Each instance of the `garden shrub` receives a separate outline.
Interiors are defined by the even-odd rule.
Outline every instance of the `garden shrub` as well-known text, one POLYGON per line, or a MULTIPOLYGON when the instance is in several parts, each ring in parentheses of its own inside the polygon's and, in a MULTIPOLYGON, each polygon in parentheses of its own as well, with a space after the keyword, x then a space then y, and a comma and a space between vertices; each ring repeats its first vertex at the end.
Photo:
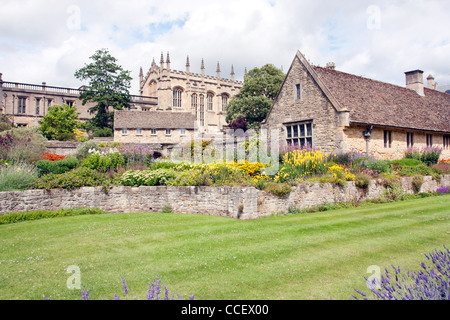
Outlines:
POLYGON ((76 158, 72 157, 69 157, 71 158, 65 158, 61 160, 56 161, 46 160, 41 160, 36 162, 36 165, 39 170, 39 176, 41 176, 52 173, 53 174, 59 174, 67 172, 79 166, 79 162, 76 158))
POLYGON ((367 189, 370 185, 371 178, 369 175, 361 173, 359 173, 355 175, 355 183, 356 187, 364 189, 367 189))
POLYGON ((149 167, 153 165, 154 159, 154 151, 147 146, 138 145, 132 146, 124 146, 118 145, 120 146, 113 146, 122 156, 125 164, 140 164, 149 167))
POLYGON ((4 165, 0 165, 0 191, 4 191, 23 190, 27 189, 32 186, 34 182, 38 177, 38 173, 39 171, 35 165, 29 163, 23 162, 10 163, 4 161, 4 165))
POLYGON ((18 161, 16 162, 25 161, 29 161, 31 162, 40 160, 41 155, 47 150, 47 141, 38 128, 28 127, 21 127, 0 133, 1 138, 0 141, 0 156, 5 160, 18 161))
POLYGON ((317 151, 305 149, 301 149, 288 152, 283 156, 283 162, 281 168, 275 177, 275 181, 278 182, 292 181, 299 180, 305 177, 317 175, 326 173, 329 165, 325 160, 325 155, 321 151, 317 151))
POLYGON ((149 170, 139 171, 131 170, 127 171, 121 176, 119 181, 122 185, 135 187, 142 186, 152 186, 165 185, 167 181, 175 177, 177 173, 171 169, 158 169, 154 170, 149 170))
POLYGON ((421 149, 413 148, 408 148, 405 153, 405 158, 412 159, 420 160, 421 161, 427 165, 436 164, 438 163, 440 156, 442 152, 442 148, 436 147, 425 147, 421 149))
POLYGON ((89 140, 79 145, 76 150, 74 156, 80 161, 84 160, 86 158, 90 155, 89 151, 91 150, 95 150, 99 151, 101 149, 99 145, 95 141, 91 140, 89 140))
POLYGON ((45 160, 56 161, 62 160, 67 158, 67 156, 60 155, 52 153, 47 152, 42 155, 41 160, 45 160))
POLYGON ((208 178, 209 178, 207 174, 203 173, 203 171, 198 169, 194 169, 190 170, 184 171, 178 173, 174 176, 166 180, 166 185, 171 186, 203 186, 208 184, 208 178))
POLYGON ((95 208, 73 208, 71 209, 63 209, 55 211, 47 210, 32 211, 26 212, 8 213, 0 216, 0 224, 6 224, 43 219, 59 217, 72 216, 85 215, 102 214, 106 214, 106 212, 102 210, 95 208))
POLYGON ((33 189, 47 189, 45 190, 54 189, 74 189, 86 186, 90 186, 95 187, 99 186, 106 187, 110 185, 111 183, 110 179, 108 179, 107 175, 96 170, 94 170, 84 167, 79 167, 70 171, 60 174, 48 174, 41 177, 35 181, 33 185, 33 189))
POLYGON ((122 154, 115 149, 109 149, 109 152, 102 152, 95 150, 91 150, 90 155, 83 161, 82 166, 88 168, 99 171, 105 173, 109 170, 117 170, 119 166, 123 166, 125 163, 122 154))
POLYGON ((288 195, 289 195, 292 190, 292 188, 289 184, 285 183, 281 183, 269 182, 269 184, 268 182, 263 190, 271 193, 277 196, 282 198, 288 195))
POLYGON ((423 183, 423 176, 414 176, 412 180, 412 186, 415 193, 419 193, 420 191, 420 189, 423 183))

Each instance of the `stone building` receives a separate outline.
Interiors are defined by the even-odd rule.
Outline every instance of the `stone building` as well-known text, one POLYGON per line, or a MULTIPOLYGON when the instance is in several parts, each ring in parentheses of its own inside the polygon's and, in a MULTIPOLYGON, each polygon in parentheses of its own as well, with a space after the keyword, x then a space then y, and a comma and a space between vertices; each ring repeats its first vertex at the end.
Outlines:
POLYGON ((126 111, 123 110, 114 112, 114 142, 135 144, 136 143, 168 145, 174 145, 188 141, 194 138, 195 128, 195 115, 189 112, 176 112, 176 113, 164 111, 126 111))
POLYGON ((171 112, 175 113, 180 112, 188 112, 194 114, 200 131, 208 133, 212 133, 221 132, 227 124, 225 120, 226 116, 226 107, 231 98, 238 95, 243 83, 235 80, 234 66, 231 66, 230 79, 221 78, 221 71, 219 62, 217 65, 216 76, 209 76, 205 75, 204 61, 202 60, 200 74, 192 73, 190 69, 190 62, 188 56, 186 62, 186 70, 182 71, 172 70, 169 52, 165 60, 162 52, 159 66, 154 59, 145 77, 142 68, 140 71, 140 94, 144 96, 156 97, 158 101, 158 105, 144 108, 141 110, 171 112))
POLYGON ((409 147, 420 148, 430 146, 443 148, 442 158, 450 158, 450 95, 429 88, 435 88, 433 78, 429 75, 427 87, 423 85, 423 72, 419 70, 406 72, 406 88, 338 71, 332 62, 325 67, 312 66, 305 58, 299 50, 291 65, 281 89, 266 119, 263 123, 269 129, 278 129, 280 145, 310 145, 328 152, 332 150, 339 153, 352 151, 367 152, 380 159, 392 159, 404 157, 405 150, 409 147))
MULTIPOLYGON (((0 113, 7 116, 15 126, 38 126, 39 122, 46 114, 50 106, 66 104, 76 106, 79 113, 78 119, 84 122, 93 116, 87 111, 95 104, 89 103, 83 106, 82 101, 78 98, 83 87, 77 89, 64 87, 49 86, 44 82, 41 84, 33 84, 3 81, 1 72, 0 75, 0 113)), ((155 98, 141 95, 137 96, 133 95, 130 109, 140 110, 155 107, 159 101, 155 98)))

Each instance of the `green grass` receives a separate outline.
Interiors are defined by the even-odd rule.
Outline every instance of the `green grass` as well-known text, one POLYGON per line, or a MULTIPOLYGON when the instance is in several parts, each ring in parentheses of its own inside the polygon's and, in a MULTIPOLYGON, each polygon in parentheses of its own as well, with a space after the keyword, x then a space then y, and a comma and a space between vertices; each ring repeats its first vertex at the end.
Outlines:
POLYGON ((115 293, 124 298, 120 275, 124 275, 130 290, 130 298, 144 299, 150 282, 158 275, 171 292, 180 294, 185 299, 194 293, 196 300, 223 299, 350 299, 356 289, 368 292, 364 278, 369 275, 366 268, 373 265, 391 269, 391 264, 412 270, 420 269, 420 262, 426 260, 424 253, 450 246, 450 195, 321 212, 263 218, 258 220, 243 221, 211 216, 164 214, 135 214, 93 215, 55 218, 0 225, 0 299, 42 299, 46 296, 52 299, 80 299, 80 290, 68 290, 66 283, 71 274, 65 272, 70 265, 80 266, 82 288, 89 290, 91 299, 111 299, 115 293))

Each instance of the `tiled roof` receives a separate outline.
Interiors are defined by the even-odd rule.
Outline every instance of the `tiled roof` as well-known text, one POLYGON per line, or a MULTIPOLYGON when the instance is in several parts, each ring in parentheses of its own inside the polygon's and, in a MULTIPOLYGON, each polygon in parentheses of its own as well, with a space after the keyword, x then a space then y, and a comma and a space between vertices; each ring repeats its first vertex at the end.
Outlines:
POLYGON ((313 69, 321 81, 329 90, 338 103, 349 111, 350 123, 357 123, 423 130, 445 132, 450 132, 450 95, 434 90, 424 88, 424 96, 420 96, 414 91, 405 87, 390 84, 326 68, 314 66, 313 69))
POLYGON ((114 125, 115 129, 129 128, 130 129, 134 128, 151 129, 194 129, 196 118, 193 114, 186 112, 140 111, 116 110, 114 113, 114 125))

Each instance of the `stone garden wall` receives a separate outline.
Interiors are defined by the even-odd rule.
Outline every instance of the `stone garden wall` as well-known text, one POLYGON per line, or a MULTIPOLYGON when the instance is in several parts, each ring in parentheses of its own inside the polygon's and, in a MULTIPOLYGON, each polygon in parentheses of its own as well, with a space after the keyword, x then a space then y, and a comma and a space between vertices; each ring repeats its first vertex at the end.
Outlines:
MULTIPOLYGON (((107 193, 100 187, 85 187, 75 190, 54 189, 49 191, 41 190, 30 190, 19 192, 0 192, 0 213, 16 212, 38 210, 54 210, 68 208, 81 208, 85 207, 98 208, 111 213, 123 213, 160 212, 166 206, 170 206, 173 213, 188 214, 198 214, 218 216, 240 219, 253 219, 271 215, 280 212, 286 212, 290 209, 301 209, 327 203, 344 202, 358 200, 372 199, 380 196, 385 189, 373 179, 367 190, 356 187, 353 181, 342 187, 333 184, 305 183, 293 188, 292 192, 283 198, 278 197, 270 193, 251 187, 210 187, 206 186, 178 187, 157 186, 151 187, 113 187, 107 193)), ((440 186, 450 186, 450 175, 445 175, 438 182, 429 177, 424 177, 420 192, 433 192, 440 186)), ((402 178, 402 185, 404 193, 413 193, 412 177, 402 178)))

